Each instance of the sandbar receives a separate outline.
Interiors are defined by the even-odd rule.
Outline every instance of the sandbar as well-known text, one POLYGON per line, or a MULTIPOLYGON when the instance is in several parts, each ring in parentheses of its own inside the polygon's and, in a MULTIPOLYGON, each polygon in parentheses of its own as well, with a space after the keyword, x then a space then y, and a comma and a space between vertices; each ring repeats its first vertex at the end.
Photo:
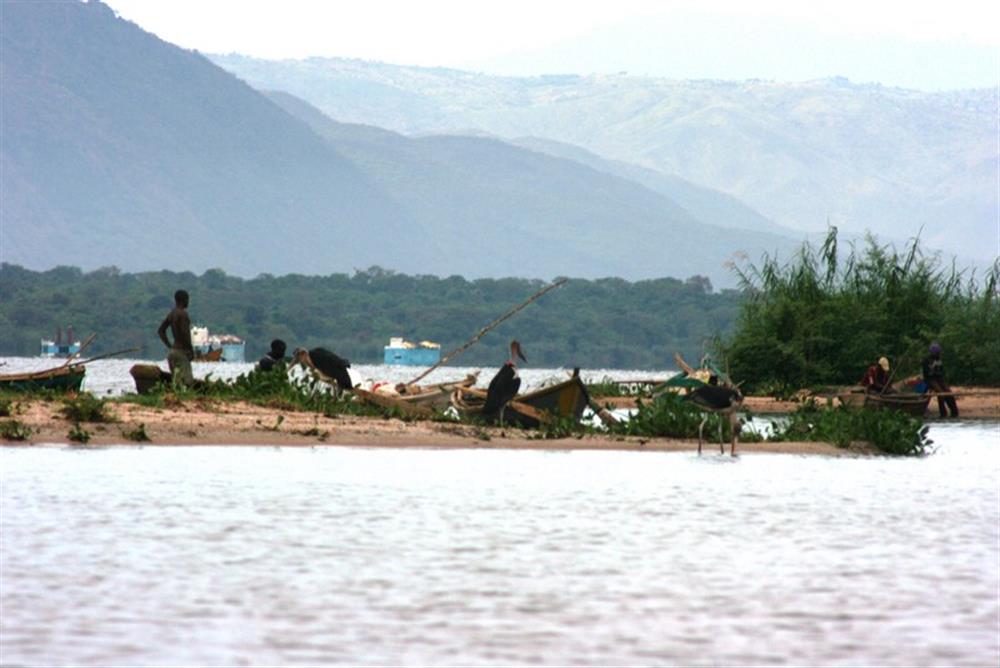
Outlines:
MULTIPOLYGON (((452 448, 641 451, 697 451, 697 439, 653 438, 597 434, 589 434, 556 439, 542 439, 537 432, 509 428, 485 427, 441 421, 404 421, 394 418, 351 416, 326 417, 315 413, 284 410, 240 402, 199 399, 161 408, 121 402, 108 402, 113 422, 81 424, 90 435, 88 446, 126 445, 177 446, 204 445, 300 446, 347 446, 405 448, 452 448), (134 435, 140 424, 150 441, 136 441, 134 435)), ((29 399, 18 403, 14 417, 32 430, 25 441, 2 441, 8 445, 68 444, 68 432, 74 425, 59 413, 60 402, 29 399)), ((827 443, 805 442, 739 442, 737 453, 785 453, 834 456, 854 456, 870 454, 874 451, 863 443, 843 449, 827 443)), ((718 443, 709 441, 704 445, 704 453, 718 453, 718 443)))

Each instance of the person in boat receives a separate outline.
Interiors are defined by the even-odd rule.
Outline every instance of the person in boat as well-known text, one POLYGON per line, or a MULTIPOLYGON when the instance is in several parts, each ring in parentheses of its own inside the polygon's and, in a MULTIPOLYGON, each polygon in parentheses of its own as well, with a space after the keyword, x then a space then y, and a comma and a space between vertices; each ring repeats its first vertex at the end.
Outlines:
POLYGON ((868 367, 861 381, 861 384, 867 393, 878 394, 885 394, 893 391, 889 383, 890 379, 889 375, 890 365, 888 358, 883 356, 879 358, 877 362, 868 367))
POLYGON ((952 418, 960 417, 956 401, 951 389, 945 381, 944 369, 941 354, 942 350, 939 343, 935 342, 929 346, 929 354, 922 362, 922 373, 923 379, 929 389, 938 394, 937 399, 940 418, 948 418, 948 410, 952 418), (942 392, 947 396, 940 396, 942 392))
POLYGON ((283 340, 279 339, 275 339, 271 341, 269 352, 258 361, 257 369, 261 371, 267 372, 284 365, 287 346, 283 340))
POLYGON ((526 362, 520 343, 516 339, 510 343, 510 357, 493 378, 489 384, 487 397, 481 413, 488 420, 502 419, 502 412, 507 403, 516 396, 521 385, 521 379, 518 374, 516 363, 516 357, 526 362))
POLYGON ((293 354, 294 362, 318 371, 325 380, 336 382, 340 392, 350 391, 354 387, 347 369, 351 366, 349 361, 322 347, 319 347, 307 350, 298 347, 293 354))
POLYGON ((168 349, 167 361, 174 383, 187 387, 193 386, 194 381, 191 366, 191 362, 195 357, 191 337, 191 324, 187 310, 189 303, 189 293, 184 290, 177 290, 174 295, 175 306, 167 315, 158 329, 158 335, 168 349), (172 334, 173 342, 168 339, 167 334, 168 328, 172 334))

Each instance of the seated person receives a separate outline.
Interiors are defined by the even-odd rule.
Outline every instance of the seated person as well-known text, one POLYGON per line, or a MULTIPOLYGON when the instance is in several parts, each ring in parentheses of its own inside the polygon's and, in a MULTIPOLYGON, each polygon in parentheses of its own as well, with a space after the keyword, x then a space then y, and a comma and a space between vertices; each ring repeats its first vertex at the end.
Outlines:
POLYGON ((285 360, 286 345, 284 341, 280 339, 274 339, 270 345, 270 351, 258 361, 257 369, 261 371, 270 371, 279 365, 283 364, 285 360))
POLYGON ((868 367, 860 383, 868 393, 876 393, 880 394, 889 393, 893 391, 889 384, 889 371, 890 367, 889 360, 885 357, 880 357, 878 362, 868 367))

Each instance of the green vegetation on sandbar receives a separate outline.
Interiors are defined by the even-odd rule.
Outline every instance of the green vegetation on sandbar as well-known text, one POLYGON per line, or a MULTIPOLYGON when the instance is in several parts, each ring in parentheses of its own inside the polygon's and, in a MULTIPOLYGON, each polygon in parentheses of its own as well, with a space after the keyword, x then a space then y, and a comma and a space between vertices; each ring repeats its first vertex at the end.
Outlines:
POLYGON ((957 384, 1000 386, 1000 301, 998 293, 999 262, 982 278, 943 264, 938 256, 925 254, 915 238, 902 253, 869 237, 863 249, 851 247, 845 257, 839 253, 836 228, 831 228, 819 250, 806 243, 793 261, 781 265, 777 259, 766 255, 760 265, 738 270, 745 295, 733 334, 721 336, 716 346, 719 359, 728 360, 732 377, 744 382, 745 391, 787 393, 807 386, 857 384, 867 366, 883 355, 892 360, 895 381, 920 372, 920 363, 932 341, 942 344, 949 382, 957 384))
POLYGON ((808 403, 789 416, 788 423, 777 427, 769 440, 782 441, 814 441, 831 443, 839 447, 847 447, 856 442, 868 443, 884 454, 899 456, 922 456, 927 454, 932 442, 927 436, 929 427, 919 418, 909 416, 902 412, 890 410, 852 410, 844 407, 830 408, 821 408, 812 403, 808 403))

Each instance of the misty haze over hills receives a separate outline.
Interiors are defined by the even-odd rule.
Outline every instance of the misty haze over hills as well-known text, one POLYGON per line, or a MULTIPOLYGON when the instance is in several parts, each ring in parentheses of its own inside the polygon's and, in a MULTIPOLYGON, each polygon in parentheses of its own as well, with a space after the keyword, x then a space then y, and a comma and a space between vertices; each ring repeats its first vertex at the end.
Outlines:
MULTIPOLYGON (((40 269, 66 263, 87 269, 114 264, 125 270, 221 268, 238 274, 347 272, 374 264, 411 273, 476 276, 619 276, 627 278, 707 275, 718 285, 734 282, 725 262, 736 252, 789 251, 797 241, 772 233, 774 226, 742 207, 744 230, 710 224, 668 197, 669 187, 649 187, 614 172, 487 138, 455 136, 412 138, 372 127, 338 123, 290 95, 268 98, 194 52, 184 51, 116 17, 105 5, 94 3, 17 3, 5 5, 2 62, 4 133, 0 156, 3 168, 1 253, 3 261, 40 269)), ((712 191, 692 189, 692 209, 713 217, 712 191)), ((720 210, 735 209, 731 198, 720 197, 720 210)), ((672 186, 682 193, 686 184, 676 178, 672 186)))
POLYGON ((776 223, 802 231, 816 232, 831 222, 856 235, 868 230, 890 239, 921 234, 929 245, 981 260, 990 260, 997 251, 997 183, 1000 158, 997 136, 997 91, 975 90, 929 93, 872 85, 856 85, 842 79, 792 83, 665 80, 622 75, 501 77, 441 68, 417 68, 346 59, 266 60, 220 54, 211 58, 255 87, 289 92, 306 100, 339 121, 372 124, 410 134, 482 131, 511 141, 528 136, 582 147, 606 159, 634 164, 732 195, 776 223))

